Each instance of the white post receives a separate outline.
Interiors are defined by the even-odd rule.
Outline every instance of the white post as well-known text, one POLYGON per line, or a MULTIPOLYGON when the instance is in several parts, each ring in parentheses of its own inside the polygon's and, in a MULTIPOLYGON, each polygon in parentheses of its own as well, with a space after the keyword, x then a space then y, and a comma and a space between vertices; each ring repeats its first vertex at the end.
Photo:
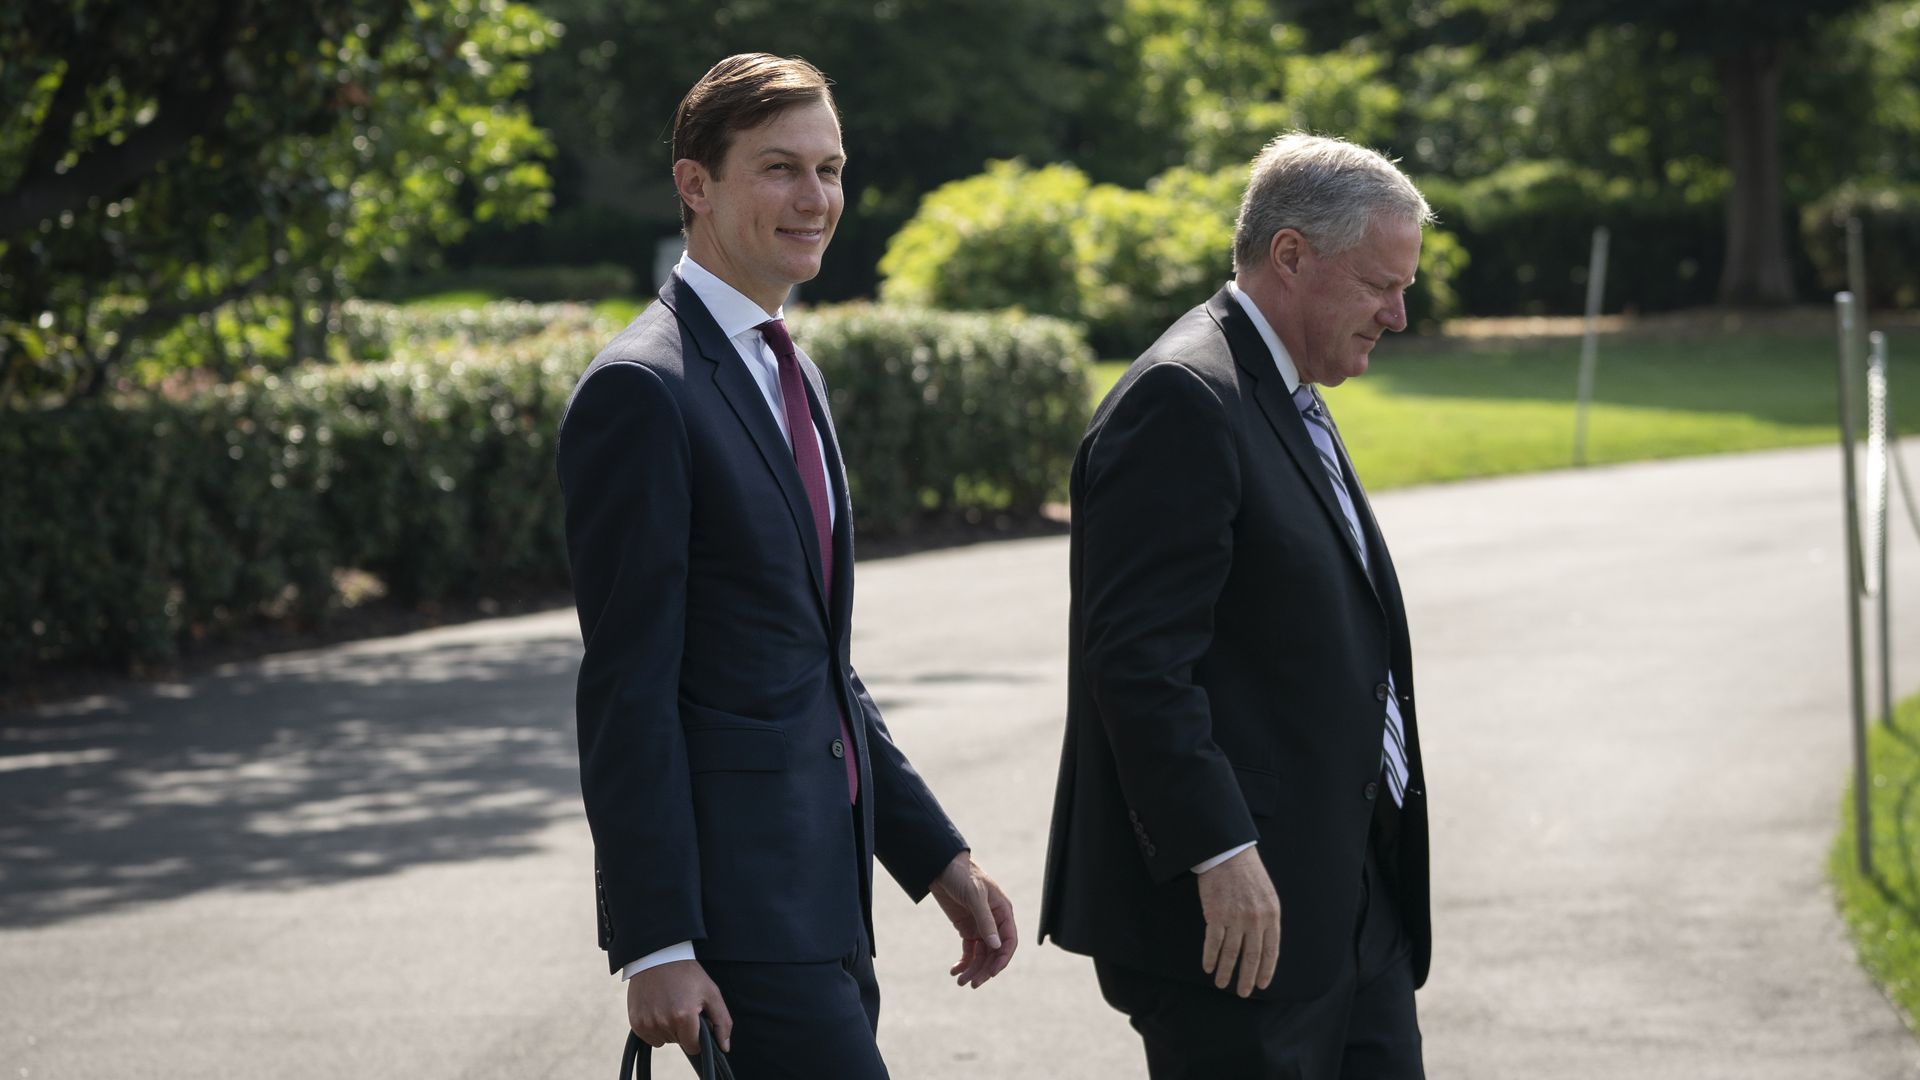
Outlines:
POLYGON ((1573 461, 1574 466, 1583 466, 1586 462, 1588 413, 1592 398, 1597 362, 1597 322, 1601 307, 1608 259, 1609 231, 1604 225, 1594 229, 1587 286, 1585 328, 1579 370, 1573 461))
POLYGON ((1869 334, 1870 356, 1867 374, 1868 408, 1868 476, 1867 493, 1870 500, 1868 534, 1873 550, 1871 586, 1877 602, 1880 708, 1883 725, 1891 727, 1893 720, 1891 626, 1890 608, 1891 586, 1888 571, 1890 552, 1888 519, 1889 505, 1889 464, 1894 442, 1889 431, 1886 340, 1883 332, 1875 331, 1869 334))

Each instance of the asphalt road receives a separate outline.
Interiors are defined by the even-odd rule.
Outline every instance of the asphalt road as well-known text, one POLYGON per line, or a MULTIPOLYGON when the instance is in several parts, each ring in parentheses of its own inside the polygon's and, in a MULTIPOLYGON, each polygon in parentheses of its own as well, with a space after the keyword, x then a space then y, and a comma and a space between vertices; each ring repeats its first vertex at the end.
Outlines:
MULTIPOLYGON (((1920 1044, 1854 965, 1822 874, 1848 765, 1838 456, 1822 449, 1594 470, 1399 492, 1376 501, 1410 601, 1435 830, 1434 977, 1419 999, 1434 1078, 1920 1079, 1920 1044)), ((594 944, 587 834, 580 815, 569 713, 579 636, 569 611, 276 657, 149 690, 0 716, 0 1078, 512 1078, 611 1075, 621 1044, 621 997, 594 944)), ((1015 901, 1028 939, 1003 979, 975 992, 946 984, 956 947, 938 911, 883 890, 878 906, 883 1046, 897 1078, 1144 1078, 1136 1038, 1099 999, 1087 961, 1031 942, 1063 707, 1066 543, 1044 538, 862 564, 854 659, 904 745, 1015 901)), ((1920 545, 1896 520, 1896 690, 1920 686, 1920 588, 1910 584, 1920 545)))

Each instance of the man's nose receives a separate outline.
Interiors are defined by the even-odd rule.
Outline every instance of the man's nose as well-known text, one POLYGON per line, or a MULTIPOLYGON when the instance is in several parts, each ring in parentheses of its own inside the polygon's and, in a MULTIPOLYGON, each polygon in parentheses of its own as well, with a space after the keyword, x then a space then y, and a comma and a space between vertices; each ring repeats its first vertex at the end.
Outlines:
POLYGON ((828 202, 825 184, 817 172, 810 171, 801 180, 795 194, 795 208, 803 212, 812 213, 824 212, 828 202))
POLYGON ((1387 329, 1394 332, 1404 331, 1408 326, 1404 290, 1394 290, 1387 303, 1376 316, 1377 320, 1387 329))

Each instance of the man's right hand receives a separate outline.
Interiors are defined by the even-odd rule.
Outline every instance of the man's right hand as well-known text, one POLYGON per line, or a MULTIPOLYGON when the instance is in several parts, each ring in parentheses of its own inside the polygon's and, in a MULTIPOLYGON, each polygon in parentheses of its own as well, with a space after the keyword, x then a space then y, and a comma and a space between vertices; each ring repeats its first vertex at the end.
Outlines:
POLYGON ((1227 989, 1237 964, 1239 977, 1235 993, 1247 999, 1256 986, 1263 990, 1271 983, 1277 963, 1281 933, 1281 905, 1255 846, 1198 875, 1198 890, 1206 926, 1202 963, 1204 971, 1213 975, 1216 988, 1227 989))
POLYGON ((698 1018, 704 1011, 721 1052, 730 1051, 731 1018, 718 989, 696 960, 681 960, 660 965, 635 974, 627 983, 627 1008, 630 1028, 650 1046, 657 1048, 669 1042, 677 1043, 688 1056, 698 1056, 700 1049, 698 1018))

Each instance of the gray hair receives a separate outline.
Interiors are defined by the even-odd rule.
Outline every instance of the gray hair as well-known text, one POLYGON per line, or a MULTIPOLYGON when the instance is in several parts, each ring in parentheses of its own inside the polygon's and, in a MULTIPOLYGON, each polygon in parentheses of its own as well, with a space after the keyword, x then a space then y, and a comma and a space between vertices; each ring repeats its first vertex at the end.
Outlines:
POLYGON ((1426 227, 1436 217, 1420 192, 1394 162, 1375 151, 1335 137, 1318 136, 1296 131, 1283 134, 1271 141, 1252 162, 1250 179, 1237 219, 1233 247, 1235 268, 1259 266, 1277 231, 1289 227, 1301 232, 1319 255, 1336 256, 1359 245, 1376 213, 1396 216, 1426 227))

